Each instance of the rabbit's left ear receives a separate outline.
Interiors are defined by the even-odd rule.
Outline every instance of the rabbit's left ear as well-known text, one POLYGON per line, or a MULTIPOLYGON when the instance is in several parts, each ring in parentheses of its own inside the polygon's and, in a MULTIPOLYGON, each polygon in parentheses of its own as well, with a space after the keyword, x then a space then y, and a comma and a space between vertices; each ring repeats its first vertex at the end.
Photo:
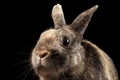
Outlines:
POLYGON ((98 7, 98 5, 96 5, 91 8, 83 12, 79 15, 78 16, 77 18, 74 18, 76 19, 72 22, 71 27, 73 31, 74 29, 74 33, 75 32, 77 36, 80 36, 80 40, 81 40, 86 29, 88 25, 90 20, 91 20, 92 16, 97 9, 98 7))
POLYGON ((66 24, 63 11, 61 6, 62 5, 58 4, 54 6, 52 10, 52 17, 54 24, 55 28, 59 28, 65 25, 66 25, 66 24))

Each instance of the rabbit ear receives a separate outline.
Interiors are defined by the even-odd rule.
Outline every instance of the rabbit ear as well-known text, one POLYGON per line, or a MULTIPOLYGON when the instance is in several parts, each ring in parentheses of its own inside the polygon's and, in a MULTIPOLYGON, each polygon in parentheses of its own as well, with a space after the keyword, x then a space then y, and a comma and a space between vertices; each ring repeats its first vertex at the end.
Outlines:
POLYGON ((54 6, 52 10, 52 16, 55 28, 59 28, 63 26, 63 25, 67 25, 66 24, 64 17, 63 11, 61 6, 62 5, 58 4, 54 6))
POLYGON ((78 16, 73 22, 71 25, 72 28, 77 35, 81 36, 81 40, 82 38, 84 33, 89 23, 89 21, 90 21, 93 14, 96 10, 98 7, 98 5, 96 5, 91 8, 83 12, 79 15, 78 16))

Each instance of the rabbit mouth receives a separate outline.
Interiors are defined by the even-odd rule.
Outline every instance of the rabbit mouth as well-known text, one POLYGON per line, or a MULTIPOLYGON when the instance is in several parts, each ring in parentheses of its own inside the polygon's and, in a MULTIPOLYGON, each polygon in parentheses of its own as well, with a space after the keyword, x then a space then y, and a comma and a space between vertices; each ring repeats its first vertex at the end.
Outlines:
POLYGON ((35 69, 36 73, 40 75, 45 75, 43 76, 48 75, 52 75, 54 71, 56 75, 57 74, 57 72, 61 72, 59 71, 64 67, 66 63, 64 62, 66 62, 66 58, 64 56, 60 55, 60 53, 53 51, 51 51, 52 53, 46 57, 42 59, 40 59, 37 55, 33 55, 34 59, 32 59, 33 68, 35 69))

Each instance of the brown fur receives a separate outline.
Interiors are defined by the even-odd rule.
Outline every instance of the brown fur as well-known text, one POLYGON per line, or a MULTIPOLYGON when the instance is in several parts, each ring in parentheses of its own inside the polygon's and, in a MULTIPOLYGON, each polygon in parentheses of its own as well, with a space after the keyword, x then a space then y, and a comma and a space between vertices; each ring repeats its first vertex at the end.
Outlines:
MULTIPOLYGON (((92 69, 95 64, 98 65, 95 67, 97 68, 98 67, 97 71, 100 72, 98 74, 94 74, 94 77, 96 75, 101 80, 118 80, 118 75, 114 65, 112 61, 108 55, 98 47, 94 44, 88 41, 84 40, 83 39, 82 43, 84 47, 86 50, 85 50, 87 54, 86 53, 87 62, 89 62, 88 64, 90 69, 92 69), (90 64, 94 64, 93 66, 90 64), (90 62, 91 60, 93 62, 90 62)), ((91 75, 93 71, 90 71, 90 73, 91 75)), ((95 80, 93 79, 88 79, 91 80, 95 80)), ((95 79, 97 79, 96 77, 95 79)), ((86 78, 85 80, 87 80, 86 78)))
POLYGON ((96 10, 98 6, 97 5, 87 10, 82 13, 75 19, 71 25, 67 25, 65 21, 63 12, 62 11, 62 7, 58 4, 54 6, 52 12, 52 16, 55 28, 56 29, 50 29, 45 31, 41 34, 40 38, 37 43, 32 53, 31 60, 33 67, 36 72, 36 73, 40 78, 40 80, 118 80, 118 75, 114 65, 111 59, 107 54, 94 44, 89 41, 85 40, 83 40, 83 35, 93 14, 96 10))

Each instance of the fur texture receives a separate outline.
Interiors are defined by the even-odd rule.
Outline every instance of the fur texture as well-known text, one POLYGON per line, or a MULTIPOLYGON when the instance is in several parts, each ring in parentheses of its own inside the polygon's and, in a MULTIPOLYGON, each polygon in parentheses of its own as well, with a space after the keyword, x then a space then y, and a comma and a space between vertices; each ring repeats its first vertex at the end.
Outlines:
POLYGON ((52 16, 55 28, 44 31, 40 36, 40 38, 37 43, 32 53, 31 60, 33 67, 36 72, 36 73, 40 78, 40 80, 118 80, 118 75, 114 65, 112 61, 108 55, 94 44, 89 41, 85 40, 83 40, 83 35, 91 19, 93 14, 96 10, 98 7, 98 5, 94 6, 91 8, 87 10, 82 13, 76 18, 75 19, 71 25, 67 25, 65 21, 64 16, 61 5, 59 4, 58 4, 54 6, 52 12, 52 16))

